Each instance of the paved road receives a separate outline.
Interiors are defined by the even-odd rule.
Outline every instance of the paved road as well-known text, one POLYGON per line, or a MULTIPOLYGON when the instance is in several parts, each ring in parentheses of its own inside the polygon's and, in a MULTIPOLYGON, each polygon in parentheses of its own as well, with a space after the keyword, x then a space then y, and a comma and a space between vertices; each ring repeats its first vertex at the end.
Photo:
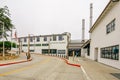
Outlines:
POLYGON ((64 61, 58 58, 45 56, 36 55, 32 55, 33 59, 32 61, 24 63, 11 65, 7 66, 1 66, 0 69, 0 80, 84 80, 83 74, 80 68, 71 66, 66 64, 64 61))

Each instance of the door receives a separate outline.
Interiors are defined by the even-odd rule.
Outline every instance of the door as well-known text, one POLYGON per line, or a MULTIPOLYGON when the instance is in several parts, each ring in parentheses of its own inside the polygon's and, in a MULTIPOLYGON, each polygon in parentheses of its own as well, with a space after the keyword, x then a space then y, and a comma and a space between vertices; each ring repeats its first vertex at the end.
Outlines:
POLYGON ((95 61, 98 61, 98 48, 95 48, 95 61))

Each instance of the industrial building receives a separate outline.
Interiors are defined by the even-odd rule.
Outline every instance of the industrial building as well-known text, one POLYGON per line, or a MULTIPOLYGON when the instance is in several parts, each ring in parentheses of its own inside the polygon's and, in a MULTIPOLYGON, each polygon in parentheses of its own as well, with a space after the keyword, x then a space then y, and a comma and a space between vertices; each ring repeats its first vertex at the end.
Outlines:
POLYGON ((67 55, 68 51, 68 44, 70 40, 71 36, 71 34, 67 32, 60 34, 43 35, 39 35, 39 36, 32 35, 24 37, 19 37, 18 40, 20 47, 20 51, 27 52, 28 52, 28 50, 32 53, 47 54, 56 54, 67 55), (28 48, 29 45, 29 50, 28 48))
POLYGON ((90 39, 86 45, 84 43, 84 48, 89 49, 89 53, 87 52, 84 53, 89 54, 84 56, 86 57, 93 60, 97 61, 110 66, 120 69, 120 51, 119 53, 120 46, 119 48, 120 44, 120 37, 119 39, 120 33, 120 10, 119 12, 120 8, 120 1, 118 0, 110 0, 110 1, 105 8, 101 14, 93 25, 90 29, 90 39))

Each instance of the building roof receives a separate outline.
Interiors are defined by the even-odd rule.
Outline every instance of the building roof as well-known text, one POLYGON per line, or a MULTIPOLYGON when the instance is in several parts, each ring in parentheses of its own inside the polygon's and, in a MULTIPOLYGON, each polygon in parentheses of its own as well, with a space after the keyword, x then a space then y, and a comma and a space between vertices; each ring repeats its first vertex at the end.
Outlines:
POLYGON ((91 40, 91 39, 88 40, 80 47, 85 48, 89 43, 90 45, 91 40))
MULTIPOLYGON (((84 44, 82 40, 71 40, 69 44, 69 49, 73 49, 82 48, 80 47, 84 44)), ((87 41, 86 39, 85 42, 87 41)))
POLYGON ((117 2, 118 1, 120 0, 110 0, 108 4, 107 4, 105 8, 100 15, 93 25, 90 29, 89 31, 91 34, 93 30, 94 30, 104 17, 112 8, 117 2))
MULTIPOLYGON (((59 34, 55 34, 43 35, 32 35, 29 37, 49 37, 55 35, 56 36, 63 35, 67 35, 71 36, 71 33, 67 32, 66 32, 59 34)), ((28 36, 23 36, 25 37, 17 37, 20 38, 28 38, 28 36)))
POLYGON ((81 43, 82 40, 71 40, 70 43, 81 43))

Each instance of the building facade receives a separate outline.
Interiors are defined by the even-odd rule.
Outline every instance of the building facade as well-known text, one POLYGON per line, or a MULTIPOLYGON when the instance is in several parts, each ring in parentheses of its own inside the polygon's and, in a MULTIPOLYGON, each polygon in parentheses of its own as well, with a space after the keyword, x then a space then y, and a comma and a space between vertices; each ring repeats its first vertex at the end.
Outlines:
POLYGON ((30 44, 30 52, 33 53, 48 54, 60 54, 67 55, 68 51, 68 44, 70 40, 71 36, 71 34, 67 32, 60 34, 45 35, 41 35, 39 36, 30 35, 30 37, 26 36, 28 37, 21 37, 17 39, 19 39, 19 43, 20 47, 23 52, 28 52, 28 40, 30 44))
POLYGON ((119 0, 116 2, 114 2, 111 0, 110 1, 103 11, 94 24, 91 28, 90 31, 91 35, 90 44, 90 54, 88 58, 92 59, 110 66, 120 69, 120 41, 120 13, 119 8, 120 10, 120 2, 119 0))

